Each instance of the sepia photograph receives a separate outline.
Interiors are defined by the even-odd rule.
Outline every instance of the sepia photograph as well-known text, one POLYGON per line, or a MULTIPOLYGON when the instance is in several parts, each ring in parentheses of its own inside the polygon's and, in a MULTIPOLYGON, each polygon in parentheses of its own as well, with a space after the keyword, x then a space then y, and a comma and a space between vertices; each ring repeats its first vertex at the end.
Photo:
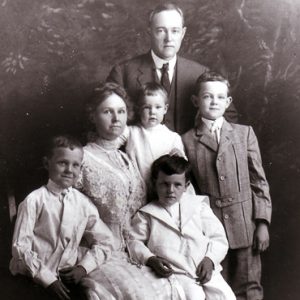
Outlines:
POLYGON ((295 300, 300 298, 300 96, 300 0, 38 0, 0 0, 0 287, 1 299, 14 300, 20 299, 160 300, 295 300))

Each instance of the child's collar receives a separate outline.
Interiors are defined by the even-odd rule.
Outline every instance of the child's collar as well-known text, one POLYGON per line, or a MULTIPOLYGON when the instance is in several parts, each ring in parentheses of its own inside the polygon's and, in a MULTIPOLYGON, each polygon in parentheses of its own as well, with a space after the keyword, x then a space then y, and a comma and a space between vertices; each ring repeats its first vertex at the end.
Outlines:
POLYGON ((48 190, 52 193, 56 195, 59 195, 64 192, 65 193, 69 193, 67 192, 71 191, 72 187, 67 188, 63 188, 58 185, 53 181, 50 179, 49 179, 47 184, 46 186, 48 190))
POLYGON ((203 123, 205 123, 206 126, 210 129, 212 125, 212 123, 214 123, 218 126, 215 126, 220 129, 221 129, 224 121, 224 117, 220 117, 215 120, 210 120, 203 117, 201 119, 203 123))

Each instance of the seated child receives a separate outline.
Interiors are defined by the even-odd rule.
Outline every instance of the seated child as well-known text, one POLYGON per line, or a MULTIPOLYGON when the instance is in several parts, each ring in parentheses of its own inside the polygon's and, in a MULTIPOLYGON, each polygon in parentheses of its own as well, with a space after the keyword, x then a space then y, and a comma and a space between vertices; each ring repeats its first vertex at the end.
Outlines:
POLYGON ((182 157, 165 155, 153 162, 151 178, 156 189, 158 198, 140 209, 133 219, 131 237, 128 243, 128 248, 132 259, 139 263, 151 267, 156 274, 161 277, 167 277, 176 282, 177 290, 180 296, 188 300, 222 300, 228 300, 235 299, 233 292, 220 274, 221 268, 220 263, 227 253, 228 245, 223 227, 220 222, 210 209, 207 197, 192 195, 185 192, 190 176, 190 164, 182 157))
POLYGON ((247 126, 229 123, 222 117, 232 101, 230 94, 230 86, 228 80, 216 72, 206 72, 199 77, 196 83, 195 94, 192 99, 194 104, 198 109, 198 117, 195 127, 182 136, 188 158, 192 166, 193 176, 197 183, 197 187, 201 193, 209 196, 211 208, 224 226, 229 244, 229 250, 226 258, 223 262, 223 275, 234 291, 238 299, 263 300, 263 290, 260 282, 261 276, 261 268, 260 253, 269 247, 269 235, 268 228, 271 218, 271 200, 269 192, 269 186, 262 165, 260 152, 256 136, 251 126, 247 126))
POLYGON ((31 277, 37 283, 48 289, 50 293, 61 299, 70 299, 70 287, 79 283, 80 279, 105 261, 111 252, 112 238, 110 230, 100 219, 96 208, 88 198, 72 187, 76 181, 80 172, 83 155, 82 145, 76 140, 68 136, 57 136, 50 141, 44 161, 45 166, 48 171, 49 177, 47 185, 43 186, 29 194, 19 206, 12 244, 12 258, 10 264, 10 270, 13 275, 19 274, 31 277), (83 237, 89 247, 86 252, 79 257, 79 245, 83 237))
POLYGON ((128 126, 123 136, 124 140, 127 140, 126 147, 126 152, 131 159, 136 162, 143 179, 146 183, 148 188, 150 187, 150 172, 151 166, 154 160, 165 154, 174 153, 180 153, 184 156, 184 148, 181 138, 177 133, 170 130, 164 125, 162 123, 168 108, 168 95, 165 89, 159 84, 154 82, 150 82, 142 86, 139 92, 137 102, 135 109, 135 118, 138 125, 136 126, 128 126))

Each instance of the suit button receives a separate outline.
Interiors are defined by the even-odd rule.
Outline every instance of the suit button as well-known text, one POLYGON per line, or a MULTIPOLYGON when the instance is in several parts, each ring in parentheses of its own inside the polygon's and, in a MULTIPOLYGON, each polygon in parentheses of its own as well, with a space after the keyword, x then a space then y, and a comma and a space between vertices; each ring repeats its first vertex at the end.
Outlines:
POLYGON ((228 201, 231 202, 233 201, 233 198, 228 198, 228 201))
POLYGON ((224 219, 229 219, 229 215, 228 214, 224 214, 224 219))
POLYGON ((224 181, 225 180, 225 176, 222 175, 219 177, 221 181, 224 181))
POLYGON ((218 156, 217 159, 219 161, 223 160, 222 159, 221 156, 218 156))
POLYGON ((221 200, 217 200, 216 202, 216 206, 221 207, 221 200))

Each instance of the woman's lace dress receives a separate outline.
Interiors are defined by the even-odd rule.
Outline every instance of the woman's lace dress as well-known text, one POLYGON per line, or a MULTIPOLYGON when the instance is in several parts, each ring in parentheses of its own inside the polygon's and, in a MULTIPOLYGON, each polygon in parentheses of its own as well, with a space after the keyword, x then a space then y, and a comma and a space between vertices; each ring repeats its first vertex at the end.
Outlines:
POLYGON ((86 195, 90 197, 98 209, 101 219, 106 223, 113 233, 114 237, 114 251, 111 258, 103 265, 89 274, 83 281, 83 285, 87 288, 88 299, 108 300, 109 299, 144 300, 175 299, 175 291, 168 279, 158 279, 150 268, 133 264, 125 251, 126 243, 126 238, 129 227, 130 218, 139 208, 145 204, 145 193, 144 186, 139 174, 136 170, 126 154, 116 149, 114 143, 106 143, 99 145, 95 143, 89 143, 84 149, 84 157, 83 166, 79 183, 79 187, 86 195))

